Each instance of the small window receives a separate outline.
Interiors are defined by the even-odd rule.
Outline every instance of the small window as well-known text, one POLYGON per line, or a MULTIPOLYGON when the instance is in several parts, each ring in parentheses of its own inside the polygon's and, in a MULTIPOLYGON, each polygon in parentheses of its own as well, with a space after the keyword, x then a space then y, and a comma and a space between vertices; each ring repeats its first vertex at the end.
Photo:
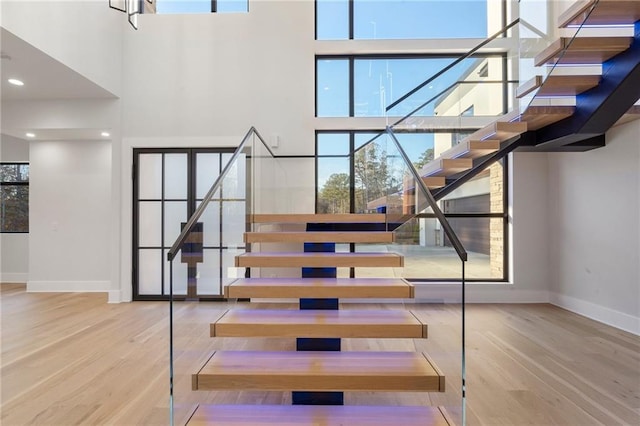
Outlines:
POLYGON ((0 232, 5 233, 25 233, 29 231, 29 165, 25 163, 0 163, 0 232))

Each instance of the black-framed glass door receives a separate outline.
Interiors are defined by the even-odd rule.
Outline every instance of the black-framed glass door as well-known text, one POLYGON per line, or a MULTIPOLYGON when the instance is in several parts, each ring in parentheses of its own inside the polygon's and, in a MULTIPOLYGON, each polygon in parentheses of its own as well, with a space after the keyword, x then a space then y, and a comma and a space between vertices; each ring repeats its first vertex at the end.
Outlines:
MULTIPOLYGON (((169 265, 167 261, 167 252, 178 236, 183 226, 202 200, 232 155, 234 149, 216 148, 142 148, 134 150, 133 166, 133 300, 167 300, 169 293, 169 265)), ((234 273, 227 273, 234 268, 234 256, 244 250, 242 235, 245 229, 246 186, 242 181, 237 185, 224 187, 215 194, 199 223, 203 230, 198 260, 177 257, 173 266, 173 295, 187 299, 221 299, 223 295, 223 286, 234 273)), ((237 176, 246 176, 242 170, 237 176)))

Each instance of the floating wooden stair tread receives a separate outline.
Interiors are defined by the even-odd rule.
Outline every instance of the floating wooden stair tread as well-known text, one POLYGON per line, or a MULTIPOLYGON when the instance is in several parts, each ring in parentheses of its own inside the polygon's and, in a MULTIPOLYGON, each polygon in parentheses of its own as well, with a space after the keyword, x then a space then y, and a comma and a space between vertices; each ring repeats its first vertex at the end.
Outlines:
POLYGON ((560 15, 558 22, 560 28, 571 26, 577 26, 582 24, 603 26, 612 25, 628 25, 640 20, 640 3, 636 0, 600 0, 591 13, 589 13, 596 0, 589 0, 576 2, 560 15))
POLYGON ((526 122, 529 130, 537 130, 546 126, 552 124, 570 116, 575 112, 575 106, 529 106, 525 112, 520 116, 519 120, 526 122))
POLYGON ((254 214, 249 216, 249 221, 253 223, 385 223, 387 217, 383 214, 254 214))
POLYGON ((404 257, 395 253, 378 253, 360 252, 356 253, 342 252, 319 252, 297 253, 275 252, 268 253, 256 252, 251 252, 236 256, 235 266, 238 267, 404 267, 404 257))
POLYGON ((478 140, 463 140, 446 151, 441 154, 441 157, 446 158, 478 158, 497 151, 500 149, 500 140, 486 140, 482 141, 478 140))
POLYGON ((222 351, 214 353, 198 373, 193 375, 192 385, 194 390, 263 390, 286 391, 411 391, 440 392, 444 391, 444 377, 421 352, 320 352, 316 351, 294 352, 222 351))
POLYGON ((414 286, 402 279, 390 278, 356 278, 352 279, 344 278, 244 278, 235 281, 225 287, 225 297, 230 298, 414 298, 414 286))
POLYGON ((427 338, 427 325, 421 323, 410 311, 402 310, 284 310, 266 309, 234 309, 228 311, 214 323, 210 324, 210 332, 212 337, 297 337, 320 338, 427 338))
POLYGON ((601 76, 597 75, 550 75, 545 79, 541 76, 537 76, 525 83, 517 89, 517 97, 521 97, 538 88, 537 96, 575 96, 599 85, 601 76))
POLYGON ((392 243, 394 234, 391 232, 251 232, 244 235, 244 241, 247 243, 274 243, 285 242, 290 243, 319 242, 352 243, 392 243))
POLYGON ((326 426, 387 426, 391 425, 408 426, 453 426, 447 420, 447 414, 445 410, 437 407, 421 406, 343 406, 299 405, 200 405, 188 422, 188 426, 208 426, 213 424, 221 426, 326 426))
POLYGON ((438 158, 433 160, 424 166, 421 171, 421 175, 429 177, 432 176, 439 176, 443 177, 453 175, 469 169, 474 165, 472 159, 464 158, 454 159, 442 158, 438 158))
POLYGON ((628 49, 633 41, 633 37, 577 37, 573 39, 569 37, 562 37, 554 42, 541 52, 535 58, 535 66, 540 66, 548 63, 553 64, 557 63, 564 64, 600 64, 614 56, 628 49))
POLYGON ((524 133, 527 131, 527 124, 523 122, 496 121, 475 132, 467 138, 471 140, 486 140, 491 139, 503 141, 524 133))

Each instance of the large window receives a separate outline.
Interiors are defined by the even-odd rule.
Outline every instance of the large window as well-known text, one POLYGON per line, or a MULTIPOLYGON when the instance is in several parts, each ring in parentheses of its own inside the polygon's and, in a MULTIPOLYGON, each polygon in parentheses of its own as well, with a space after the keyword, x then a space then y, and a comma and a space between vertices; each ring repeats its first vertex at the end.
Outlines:
MULTIPOLYGON (((397 165, 391 157, 395 148, 383 140, 386 136, 377 137, 381 132, 343 131, 318 131, 316 137, 316 163, 317 177, 316 212, 321 213, 357 213, 386 210, 398 194, 397 189, 403 179, 393 175, 397 165)), ((440 206, 469 254, 467 273, 471 281, 502 281, 507 279, 505 254, 507 245, 506 182, 506 159, 485 168, 475 178, 439 200, 440 206)), ((396 228, 396 242, 388 249, 405 254, 404 278, 417 281, 459 279, 459 259, 430 208, 423 204, 415 217, 396 228)), ((395 133, 402 148, 418 171, 456 141, 468 136, 468 131, 452 130, 395 133)), ((375 275, 376 271, 356 268, 356 276, 375 275)), ((355 250, 369 250, 370 246, 358 245, 355 250)))
POLYGON ((7 233, 24 233, 29 232, 29 165, 25 163, 0 163, 0 189, 1 193, 0 202, 0 232, 7 233))
POLYGON ((500 0, 425 0, 417 1, 395 0, 316 0, 316 39, 321 40, 364 39, 423 39, 446 38, 484 38, 488 36, 488 23, 498 21, 503 16, 504 2, 500 0))
POLYGON ((462 60, 440 75, 440 71, 454 62, 458 56, 411 55, 401 56, 378 55, 374 56, 316 56, 316 117, 366 117, 403 116, 411 113, 418 116, 458 116, 462 115, 495 116, 506 113, 509 85, 515 84, 506 79, 505 66, 506 59, 502 54, 475 56, 462 60), (433 80, 406 99, 387 111, 387 107, 420 84, 435 76, 433 80))

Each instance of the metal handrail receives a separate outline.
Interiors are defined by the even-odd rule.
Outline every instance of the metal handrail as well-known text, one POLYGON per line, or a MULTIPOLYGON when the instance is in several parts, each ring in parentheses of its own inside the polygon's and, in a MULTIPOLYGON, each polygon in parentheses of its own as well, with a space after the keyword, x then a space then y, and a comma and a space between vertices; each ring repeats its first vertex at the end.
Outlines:
POLYGON ((261 142, 274 159, 276 156, 256 129, 252 126, 246 134, 228 162, 209 190, 200 204, 188 220, 182 231, 168 252, 167 257, 168 261, 172 262, 191 232, 193 228, 204 212, 208 204, 212 199, 214 194, 220 187, 224 178, 226 177, 238 156, 245 147, 251 135, 255 135, 261 142))
POLYGON ((480 49, 520 22, 519 17, 512 22, 488 38, 484 40, 465 54, 456 59, 455 61, 448 65, 414 88, 386 107, 385 111, 388 111, 399 104, 418 91, 443 74, 464 60, 468 58, 480 49))
POLYGON ((468 255, 462 244, 444 215, 438 206, 435 199, 415 168, 412 164, 408 156, 401 146, 390 126, 388 126, 385 131, 391 138, 417 183, 431 208, 442 226, 445 233, 451 242, 459 257, 463 262, 467 261, 468 255))

